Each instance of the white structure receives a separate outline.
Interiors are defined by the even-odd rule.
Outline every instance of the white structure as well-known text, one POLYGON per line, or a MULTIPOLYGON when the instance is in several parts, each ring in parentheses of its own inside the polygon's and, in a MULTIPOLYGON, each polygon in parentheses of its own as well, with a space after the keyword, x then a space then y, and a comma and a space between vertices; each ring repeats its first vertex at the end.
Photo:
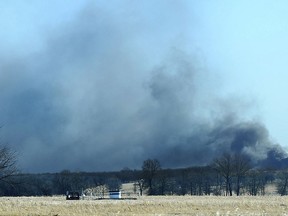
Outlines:
POLYGON ((121 199, 121 191, 109 191, 109 195, 110 199, 121 199))

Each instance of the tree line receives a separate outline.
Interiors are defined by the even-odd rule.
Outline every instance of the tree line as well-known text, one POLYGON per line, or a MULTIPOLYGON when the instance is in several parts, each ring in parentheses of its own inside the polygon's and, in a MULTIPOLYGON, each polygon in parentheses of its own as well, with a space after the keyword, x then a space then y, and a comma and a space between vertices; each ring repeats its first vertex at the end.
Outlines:
POLYGON ((121 190, 122 183, 134 183, 135 192, 139 192, 139 196, 144 194, 151 195, 215 195, 232 196, 249 195, 253 196, 260 195, 265 195, 267 186, 272 183, 276 185, 276 192, 281 195, 288 195, 288 169, 281 169, 255 168, 248 158, 240 154, 225 153, 217 158, 210 165, 199 167, 190 167, 178 169, 172 169, 162 168, 160 162, 156 159, 148 159, 143 161, 142 168, 138 170, 133 170, 128 168, 124 168, 120 171, 116 172, 72 172, 68 170, 64 170, 58 173, 26 174, 20 173, 17 167, 17 158, 15 153, 6 147, 0 148, 0 196, 47 196, 63 194, 67 191, 78 190, 78 191, 96 187, 103 188, 107 190, 121 190))

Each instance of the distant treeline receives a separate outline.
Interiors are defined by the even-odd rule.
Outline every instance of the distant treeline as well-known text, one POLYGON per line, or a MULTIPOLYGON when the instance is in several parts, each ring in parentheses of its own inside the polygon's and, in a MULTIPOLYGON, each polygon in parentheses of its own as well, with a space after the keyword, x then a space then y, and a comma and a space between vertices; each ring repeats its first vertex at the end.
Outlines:
POLYGON ((267 186, 272 183, 276 185, 276 192, 281 195, 287 195, 288 179, 288 170, 279 170, 264 168, 258 169, 249 165, 249 161, 238 155, 225 154, 214 161, 212 165, 201 167, 192 167, 177 169, 162 169, 160 163, 157 159, 148 159, 144 161, 141 170, 134 170, 125 168, 117 172, 72 172, 67 170, 57 173, 31 174, 21 174, 15 175, 0 183, 0 196, 42 196, 63 195, 68 191, 83 191, 88 188, 104 187, 108 190, 121 190, 122 183, 134 183, 134 192, 140 195, 144 194, 151 195, 223 195, 227 196, 238 195, 265 195, 267 186))

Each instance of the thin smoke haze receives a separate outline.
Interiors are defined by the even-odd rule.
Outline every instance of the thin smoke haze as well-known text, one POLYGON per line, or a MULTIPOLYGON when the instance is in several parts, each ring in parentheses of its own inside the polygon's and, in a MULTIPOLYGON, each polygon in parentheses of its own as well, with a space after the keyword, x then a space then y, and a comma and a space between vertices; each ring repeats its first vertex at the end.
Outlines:
POLYGON ((113 19, 92 7, 86 9, 73 21, 53 31, 47 39, 46 48, 36 54, 19 58, 6 59, 0 63, 0 105, 1 123, 5 125, 1 130, 1 135, 19 154, 19 163, 26 172, 53 172, 65 169, 90 171, 111 170, 119 170, 124 167, 139 168, 146 158, 157 158, 164 167, 180 167, 209 164, 214 158, 225 152, 243 153, 251 157, 256 165, 272 165, 283 166, 287 155, 280 146, 271 142, 268 131, 262 123, 245 117, 245 110, 250 110, 245 101, 223 98, 217 94, 218 85, 211 74, 204 69, 196 58, 176 48, 172 48, 167 51, 167 58, 155 64, 144 58, 138 48, 136 34, 124 26, 134 25, 124 19, 113 19))

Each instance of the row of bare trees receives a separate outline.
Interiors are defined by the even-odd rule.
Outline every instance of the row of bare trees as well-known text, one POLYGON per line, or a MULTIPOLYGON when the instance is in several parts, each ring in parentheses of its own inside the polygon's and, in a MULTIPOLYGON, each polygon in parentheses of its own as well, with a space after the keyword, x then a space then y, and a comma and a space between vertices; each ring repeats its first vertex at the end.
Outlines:
POLYGON ((214 160, 209 166, 199 167, 192 167, 180 169, 162 169, 160 162, 156 159, 148 159, 143 162, 141 170, 132 170, 126 168, 118 172, 86 173, 82 172, 72 172, 68 170, 53 174, 19 174, 17 167, 17 154, 6 147, 0 147, 0 195, 43 195, 62 194, 69 190, 77 190, 89 187, 104 187, 114 190, 121 189, 121 183, 135 182, 135 187, 141 194, 156 195, 184 195, 188 194, 193 195, 225 195, 227 196, 247 194, 255 196, 258 195, 264 195, 267 184, 272 182, 276 184, 277 188, 277 192, 281 195, 288 195, 288 170, 274 170, 256 169, 251 164, 248 158, 240 154, 235 154, 225 153, 214 160))
POLYGON ((265 195, 265 189, 268 183, 273 181, 277 184, 279 193, 282 194, 288 193, 288 172, 259 169, 253 168, 249 160, 245 155, 225 153, 224 154, 215 159, 210 166, 200 167, 193 167, 182 169, 162 169, 159 161, 155 159, 148 159, 143 162, 142 171, 140 177, 137 182, 141 195, 144 189, 149 195, 168 195, 173 194, 184 195, 188 194, 193 195, 220 195, 231 196, 234 194, 238 196, 243 194, 256 196, 257 195, 265 195))

